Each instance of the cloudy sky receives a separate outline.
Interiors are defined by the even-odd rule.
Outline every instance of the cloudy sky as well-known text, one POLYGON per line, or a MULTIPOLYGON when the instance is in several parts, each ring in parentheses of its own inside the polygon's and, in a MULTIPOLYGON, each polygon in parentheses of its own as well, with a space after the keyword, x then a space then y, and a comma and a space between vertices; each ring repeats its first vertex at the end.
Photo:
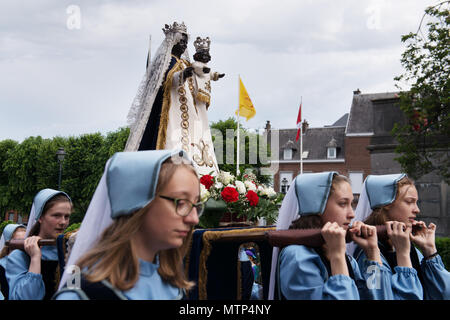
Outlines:
POLYGON ((194 54, 192 38, 209 36, 211 40, 212 69, 225 73, 225 78, 211 84, 213 95, 209 115, 210 122, 232 117, 238 101, 238 75, 240 75, 256 109, 256 117, 242 124, 247 128, 260 129, 270 120, 274 128, 290 128, 295 126, 299 103, 303 101, 303 115, 313 128, 330 124, 349 111, 354 90, 358 88, 364 93, 396 91, 393 78, 404 72, 399 61, 405 46, 400 42, 401 35, 416 31, 425 8, 438 2, 430 0, 303 0, 299 1, 277 0, 178 1, 140 0, 115 1, 85 0, 1 0, 0 5, 0 140, 9 139, 20 141, 27 137, 40 135, 47 138, 97 132, 106 133, 126 125, 126 116, 144 72, 150 36, 153 54, 163 39, 162 26, 173 21, 184 21, 191 36, 188 50, 194 54))

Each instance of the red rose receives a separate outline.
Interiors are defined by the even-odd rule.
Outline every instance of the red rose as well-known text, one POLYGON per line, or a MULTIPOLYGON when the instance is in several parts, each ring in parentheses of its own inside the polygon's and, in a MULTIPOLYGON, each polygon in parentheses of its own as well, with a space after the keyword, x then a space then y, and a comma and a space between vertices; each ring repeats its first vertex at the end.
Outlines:
POLYGON ((200 183, 204 185, 207 190, 208 188, 208 191, 213 184, 214 182, 213 180, 215 179, 210 175, 205 175, 200 178, 200 183))
POLYGON ((248 199, 250 206, 257 206, 258 202, 259 202, 259 198, 256 192, 249 190, 247 194, 246 193, 246 198, 248 199))
POLYGON ((231 187, 225 187, 221 193, 221 195, 224 201, 227 202, 237 202, 239 198, 239 194, 235 188, 231 187))

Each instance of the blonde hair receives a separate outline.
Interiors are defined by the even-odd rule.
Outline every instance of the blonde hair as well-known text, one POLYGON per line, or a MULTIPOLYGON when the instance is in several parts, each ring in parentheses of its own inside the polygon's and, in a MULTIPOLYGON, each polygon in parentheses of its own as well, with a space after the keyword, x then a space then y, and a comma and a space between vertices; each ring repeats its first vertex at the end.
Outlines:
MULTIPOLYGON (((85 277, 87 281, 94 282, 98 282, 106 279, 116 288, 122 291, 130 290, 139 279, 139 263, 137 251, 131 239, 138 232, 142 225, 142 222, 151 205, 151 203, 130 215, 122 216, 114 220, 110 226, 103 231, 97 244, 76 263, 81 269, 88 268, 85 277)), ((158 272, 163 279, 172 285, 181 289, 190 290, 195 284, 187 280, 183 268, 183 260, 189 249, 189 245, 192 235, 193 229, 192 227, 182 246, 178 248, 164 250, 159 252, 159 265, 158 272)), ((169 158, 161 167, 156 192, 157 195, 168 183, 176 170, 182 167, 189 169, 197 177, 195 170, 191 165, 181 164, 174 164, 169 158)))
MULTIPOLYGON (((5 244, 5 245, 1 251, 0 254, 0 259, 8 255, 9 255, 10 251, 9 247, 5 244)), ((19 231, 26 231, 26 228, 20 226, 16 228, 11 237, 11 239, 14 239, 14 235, 19 231)))
POLYGON ((393 204, 399 198, 400 194, 400 189, 404 186, 414 186, 414 181, 409 178, 409 177, 406 176, 397 182, 397 189, 395 199, 392 203, 378 208, 375 208, 372 212, 364 222, 365 224, 372 225, 384 225, 385 222, 390 220, 389 219, 388 214, 393 204))
MULTIPOLYGON (((322 215, 316 214, 311 214, 313 215, 304 216, 297 219, 292 222, 289 229, 303 229, 322 228, 324 224, 322 220, 322 215)), ((338 174, 334 174, 333 177, 331 186, 329 194, 330 195, 335 192, 337 188, 341 183, 346 182, 350 184, 350 180, 345 176, 338 174)))

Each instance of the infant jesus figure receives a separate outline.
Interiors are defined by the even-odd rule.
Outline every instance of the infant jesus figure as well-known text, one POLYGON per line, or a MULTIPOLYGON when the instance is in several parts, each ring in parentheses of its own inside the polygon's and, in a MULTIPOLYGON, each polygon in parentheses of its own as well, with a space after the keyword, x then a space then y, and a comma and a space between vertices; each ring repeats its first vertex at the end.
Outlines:
POLYGON ((198 38, 194 41, 194 45, 196 52, 193 57, 194 61, 191 65, 193 69, 196 93, 196 101, 205 103, 207 108, 209 107, 211 90, 210 80, 216 81, 220 78, 224 77, 226 75, 224 73, 212 72, 211 71, 207 64, 211 59, 209 51, 211 41, 207 36, 204 40, 200 37, 196 37, 198 38))

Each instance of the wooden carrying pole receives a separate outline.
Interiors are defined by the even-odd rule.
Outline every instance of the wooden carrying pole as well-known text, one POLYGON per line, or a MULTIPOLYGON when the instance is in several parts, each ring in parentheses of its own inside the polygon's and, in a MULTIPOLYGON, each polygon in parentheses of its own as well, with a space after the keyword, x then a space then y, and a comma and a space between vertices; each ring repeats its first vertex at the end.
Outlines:
MULTIPOLYGON (((11 249, 13 250, 16 249, 24 250, 24 240, 22 239, 20 240, 14 240, 6 241, 5 244, 7 246, 11 249)), ((38 241, 38 245, 41 247, 42 246, 52 246, 56 245, 56 239, 42 239, 38 241)))

